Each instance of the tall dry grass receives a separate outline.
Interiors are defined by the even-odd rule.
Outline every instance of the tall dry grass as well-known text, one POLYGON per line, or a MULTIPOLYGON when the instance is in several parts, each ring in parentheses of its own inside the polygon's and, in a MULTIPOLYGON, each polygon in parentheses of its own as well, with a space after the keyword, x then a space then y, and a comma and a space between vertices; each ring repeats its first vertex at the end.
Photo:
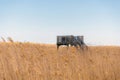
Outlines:
POLYGON ((76 49, 71 47, 67 50, 68 49, 61 47, 58 52, 55 45, 36 44, 28 43, 9 43, 1 42, 0 45, 0 80, 120 80, 120 47, 96 47, 91 47, 88 49, 90 50, 83 53, 76 51, 76 49))

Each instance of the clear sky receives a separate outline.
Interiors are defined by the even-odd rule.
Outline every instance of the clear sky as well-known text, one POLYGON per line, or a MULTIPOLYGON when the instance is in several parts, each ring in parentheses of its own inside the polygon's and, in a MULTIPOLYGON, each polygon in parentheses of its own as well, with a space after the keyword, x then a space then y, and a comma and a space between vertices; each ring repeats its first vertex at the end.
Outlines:
POLYGON ((119 37, 120 31, 120 0, 0 0, 0 37, 4 37, 4 38, 8 37, 12 37, 15 41, 28 41, 32 42, 49 43, 56 43, 56 35, 84 35, 85 37, 85 41, 87 44, 102 45, 120 45, 120 35, 119 37))

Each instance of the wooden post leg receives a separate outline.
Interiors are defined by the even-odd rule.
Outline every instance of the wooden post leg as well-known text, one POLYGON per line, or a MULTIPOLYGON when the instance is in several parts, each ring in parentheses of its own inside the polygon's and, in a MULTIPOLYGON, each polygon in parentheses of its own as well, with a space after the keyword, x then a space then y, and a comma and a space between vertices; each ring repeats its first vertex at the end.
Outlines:
POLYGON ((68 44, 67 47, 67 51, 69 47, 69 46, 68 44))
POLYGON ((57 45, 57 51, 59 49, 59 45, 57 45))

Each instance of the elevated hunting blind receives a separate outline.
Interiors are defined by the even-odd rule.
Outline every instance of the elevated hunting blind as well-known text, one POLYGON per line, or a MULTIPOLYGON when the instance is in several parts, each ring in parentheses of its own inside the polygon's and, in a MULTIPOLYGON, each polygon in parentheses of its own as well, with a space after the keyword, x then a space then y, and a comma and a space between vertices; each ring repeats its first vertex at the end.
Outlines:
POLYGON ((71 35, 68 35, 64 36, 57 36, 57 49, 60 47, 58 46, 65 45, 69 47, 70 46, 75 46, 76 48, 80 47, 82 49, 86 46, 87 46, 84 42, 84 36, 75 36, 71 35))

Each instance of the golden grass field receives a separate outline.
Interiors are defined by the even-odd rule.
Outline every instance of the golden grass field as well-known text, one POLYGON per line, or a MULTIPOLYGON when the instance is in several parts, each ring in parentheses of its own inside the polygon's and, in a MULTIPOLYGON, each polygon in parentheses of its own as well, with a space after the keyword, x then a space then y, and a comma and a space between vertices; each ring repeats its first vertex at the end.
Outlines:
POLYGON ((120 47, 108 46, 103 46, 89 47, 89 50, 84 52, 84 53, 77 51, 74 47, 70 47, 67 51, 66 47, 59 47, 61 48, 57 51, 56 47, 55 45, 45 44, 25 43, 13 42, 0 42, 0 80, 120 80, 120 47))

